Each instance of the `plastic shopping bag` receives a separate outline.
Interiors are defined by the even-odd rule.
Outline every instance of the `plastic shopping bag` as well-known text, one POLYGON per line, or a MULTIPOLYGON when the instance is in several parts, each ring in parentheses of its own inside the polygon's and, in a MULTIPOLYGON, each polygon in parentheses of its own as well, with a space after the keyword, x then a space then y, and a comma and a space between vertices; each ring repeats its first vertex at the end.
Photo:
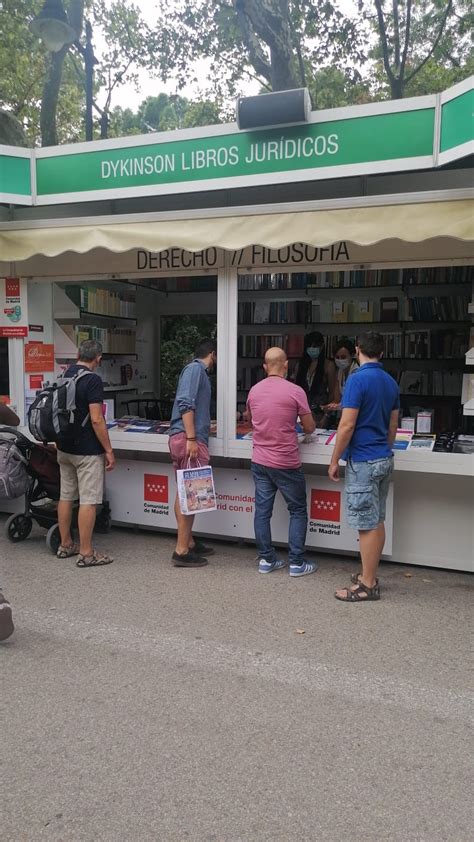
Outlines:
POLYGON ((181 513, 189 515, 217 510, 217 506, 212 466, 198 466, 196 467, 188 467, 177 471, 177 484, 178 496, 181 513))

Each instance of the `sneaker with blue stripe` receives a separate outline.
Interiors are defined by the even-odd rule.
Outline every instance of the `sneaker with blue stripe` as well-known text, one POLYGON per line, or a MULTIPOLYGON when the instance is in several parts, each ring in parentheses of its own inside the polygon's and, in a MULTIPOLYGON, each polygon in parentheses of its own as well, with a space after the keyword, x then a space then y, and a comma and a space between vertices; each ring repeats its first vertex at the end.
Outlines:
POLYGON ((258 567, 258 573, 269 573, 286 567, 287 563, 285 560, 275 560, 272 562, 267 561, 267 560, 260 557, 258 567))
POLYGON ((298 577, 308 575, 316 572, 318 568, 317 564, 314 562, 304 562, 300 565, 294 564, 290 564, 289 569, 289 575, 292 577, 298 577))

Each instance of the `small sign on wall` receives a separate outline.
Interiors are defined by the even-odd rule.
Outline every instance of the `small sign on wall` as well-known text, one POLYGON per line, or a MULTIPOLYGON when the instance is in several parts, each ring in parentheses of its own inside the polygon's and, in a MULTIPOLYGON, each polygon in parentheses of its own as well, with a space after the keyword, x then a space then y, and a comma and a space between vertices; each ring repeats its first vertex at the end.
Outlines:
POLYGON ((54 344, 35 342, 30 342, 25 345, 25 371, 28 373, 41 373, 54 371, 55 365, 54 344))
POLYGON ((19 278, 7 277, 9 278, 0 278, 0 337, 7 338, 13 338, 24 337, 28 335, 27 291, 27 286, 26 281, 19 278))
POLYGON ((42 388, 43 384, 43 378, 42 374, 34 374, 29 376, 29 388, 32 390, 37 390, 42 388))

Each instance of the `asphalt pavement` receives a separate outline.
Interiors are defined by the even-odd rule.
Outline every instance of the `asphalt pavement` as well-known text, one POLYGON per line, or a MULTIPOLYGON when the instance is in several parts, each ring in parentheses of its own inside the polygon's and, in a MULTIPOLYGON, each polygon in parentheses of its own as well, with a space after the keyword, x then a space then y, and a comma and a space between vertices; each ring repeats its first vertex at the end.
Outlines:
POLYGON ((347 584, 355 562, 322 554, 318 573, 295 581, 285 571, 258 575, 253 547, 215 541, 216 554, 205 569, 187 570, 171 566, 172 536, 118 529, 97 539, 98 547, 115 554, 115 564, 97 569, 78 570, 73 560, 59 561, 46 550, 43 532, 37 528, 25 543, 10 544, 3 535, 5 518, 0 515, 0 583, 14 606, 15 635, 0 646, 0 838, 2 842, 97 841, 296 842, 463 842, 472 839, 472 607, 473 577, 465 574, 386 564, 381 567, 382 600, 365 606, 339 603, 333 597, 334 589, 347 584))

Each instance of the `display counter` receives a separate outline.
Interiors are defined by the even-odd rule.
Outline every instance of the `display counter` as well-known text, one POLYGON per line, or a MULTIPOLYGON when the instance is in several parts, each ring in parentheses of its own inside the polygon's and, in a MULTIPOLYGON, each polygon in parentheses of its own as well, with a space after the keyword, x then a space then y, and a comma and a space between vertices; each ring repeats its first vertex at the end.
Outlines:
MULTIPOLYGON (((387 509, 387 538, 383 558, 397 562, 473 572, 474 525, 472 510, 474 483, 474 455, 426 452, 395 452, 395 471, 387 509)), ((117 458, 117 469, 107 476, 107 492, 112 509, 114 522, 163 530, 175 530, 174 507, 175 481, 169 455, 168 436, 110 430, 110 435, 117 458)), ((196 516, 196 533, 213 537, 253 540, 254 487, 250 471, 251 442, 210 438, 209 451, 214 464, 218 511, 196 516)), ((303 442, 300 447, 307 484, 309 515, 307 544, 314 552, 358 554, 357 533, 344 525, 341 484, 332 483, 327 476, 327 466, 331 459, 332 446, 303 442)), ((287 544, 288 515, 283 501, 277 496, 272 526, 275 543, 287 544)))

